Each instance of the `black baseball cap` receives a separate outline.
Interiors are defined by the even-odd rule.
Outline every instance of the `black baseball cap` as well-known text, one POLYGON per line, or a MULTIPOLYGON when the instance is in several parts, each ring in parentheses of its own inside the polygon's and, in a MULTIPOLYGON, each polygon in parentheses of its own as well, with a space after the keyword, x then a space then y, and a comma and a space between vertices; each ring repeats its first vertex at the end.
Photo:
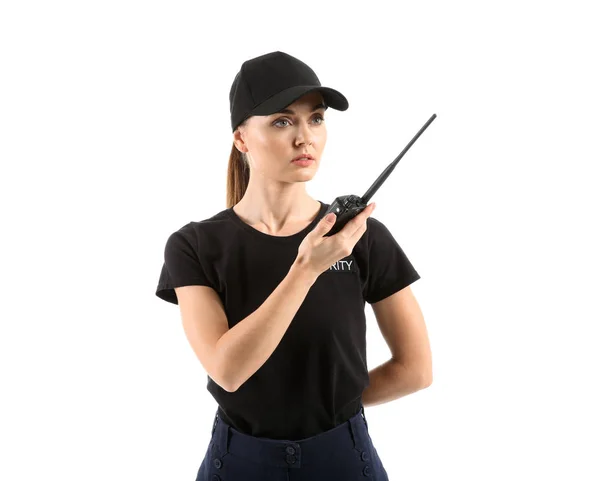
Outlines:
POLYGON ((275 113, 289 105, 307 93, 313 91, 320 91, 325 101, 325 105, 334 109, 344 111, 348 108, 348 102, 345 96, 336 90, 322 86, 316 74, 307 64, 288 54, 280 51, 275 51, 248 60, 243 63, 232 84, 229 95, 232 133, 241 122, 253 115, 269 115, 275 113))

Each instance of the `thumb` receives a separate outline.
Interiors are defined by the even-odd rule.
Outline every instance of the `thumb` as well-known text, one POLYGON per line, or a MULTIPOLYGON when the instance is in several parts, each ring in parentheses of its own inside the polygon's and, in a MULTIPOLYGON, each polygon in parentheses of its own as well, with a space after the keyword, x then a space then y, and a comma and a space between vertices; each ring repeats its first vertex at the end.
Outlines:
POLYGON ((329 214, 322 218, 318 225, 318 230, 321 232, 325 232, 329 231, 334 224, 336 219, 336 215, 333 213, 329 213, 329 214))

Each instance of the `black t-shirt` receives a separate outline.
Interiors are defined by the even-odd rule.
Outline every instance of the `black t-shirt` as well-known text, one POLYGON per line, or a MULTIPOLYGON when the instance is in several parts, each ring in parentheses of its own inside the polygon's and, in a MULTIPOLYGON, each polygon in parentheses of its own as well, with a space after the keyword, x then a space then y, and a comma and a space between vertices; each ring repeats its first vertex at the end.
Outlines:
MULTIPOLYGON (((277 439, 303 439, 334 428, 359 412, 362 393, 369 383, 366 353, 366 331, 365 302, 375 303, 411 284, 421 277, 384 224, 371 216, 367 221, 367 229, 350 255, 337 262, 316 279, 278 346, 262 367, 234 392, 225 391, 208 376, 207 388, 219 405, 218 412, 222 419, 239 431, 249 435, 277 439)), ((205 220, 190 222, 171 234, 167 240, 156 295, 165 301, 178 304, 174 288, 187 285, 204 285, 212 287, 222 299, 230 328, 248 316, 262 305, 287 274, 297 255, 300 243, 324 215, 329 205, 320 201, 321 208, 316 218, 303 230, 291 236, 272 236, 259 231, 242 221, 231 207, 205 220)))

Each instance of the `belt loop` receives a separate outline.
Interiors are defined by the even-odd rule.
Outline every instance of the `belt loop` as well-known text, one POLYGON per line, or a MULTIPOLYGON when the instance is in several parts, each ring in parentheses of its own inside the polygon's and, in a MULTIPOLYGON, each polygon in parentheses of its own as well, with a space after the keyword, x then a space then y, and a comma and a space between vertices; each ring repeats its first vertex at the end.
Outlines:
POLYGON ((229 446, 231 435, 230 426, 221 420, 217 412, 215 417, 215 421, 213 427, 213 443, 217 448, 221 456, 222 456, 229 452, 229 446), (214 434, 218 426, 218 433, 214 434))
POLYGON ((363 419, 368 431, 368 423, 366 419, 366 417, 364 413, 364 407, 365 406, 361 405, 361 414, 363 418, 363 419))
POLYGON ((211 438, 213 436, 218 422, 218 411, 216 415, 215 414, 215 419, 213 425, 211 434, 211 438))
POLYGON ((368 431, 360 424, 364 422, 364 417, 362 422, 359 416, 354 415, 349 421, 351 433, 353 439, 354 447, 362 451, 368 450, 369 442, 368 435, 368 431))
POLYGON ((222 424, 220 428, 220 432, 218 433, 216 442, 220 455, 223 456, 229 452, 229 446, 231 434, 230 428, 232 428, 226 424, 222 424))

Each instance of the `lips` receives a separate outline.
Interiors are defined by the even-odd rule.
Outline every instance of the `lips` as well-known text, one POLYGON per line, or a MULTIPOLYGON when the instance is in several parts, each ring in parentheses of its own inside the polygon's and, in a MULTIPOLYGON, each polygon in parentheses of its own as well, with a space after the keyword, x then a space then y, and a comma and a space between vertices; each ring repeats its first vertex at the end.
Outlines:
POLYGON ((312 155, 308 154, 302 154, 292 159, 292 163, 293 162, 300 160, 314 160, 314 158, 312 155))

